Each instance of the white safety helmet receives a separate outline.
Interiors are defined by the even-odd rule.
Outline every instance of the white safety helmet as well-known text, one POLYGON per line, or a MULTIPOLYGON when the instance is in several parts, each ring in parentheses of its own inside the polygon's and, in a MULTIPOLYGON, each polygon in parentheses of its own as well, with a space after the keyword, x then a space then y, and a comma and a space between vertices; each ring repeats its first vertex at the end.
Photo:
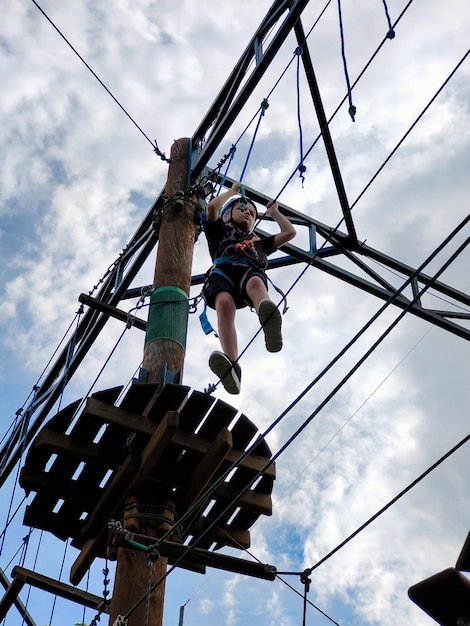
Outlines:
MULTIPOLYGON (((257 220, 258 214, 256 205, 253 200, 244 195, 240 194, 235 194, 228 199, 222 206, 219 212, 220 217, 226 224, 232 220, 232 210, 234 205, 238 202, 243 200, 253 206, 255 210, 255 221, 257 220)), ((251 233, 255 226, 249 232, 251 233)))

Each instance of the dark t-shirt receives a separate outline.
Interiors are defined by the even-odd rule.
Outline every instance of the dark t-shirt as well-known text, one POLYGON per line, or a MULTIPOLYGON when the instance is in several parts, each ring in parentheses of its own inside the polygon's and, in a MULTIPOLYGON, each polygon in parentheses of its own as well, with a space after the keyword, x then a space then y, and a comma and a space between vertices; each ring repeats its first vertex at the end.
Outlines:
POLYGON ((237 227, 226 224, 221 218, 211 222, 206 222, 205 231, 212 260, 222 257, 227 257, 226 263, 237 265, 238 264, 248 265, 254 269, 259 270, 264 270, 267 266, 267 256, 275 251, 274 242, 274 235, 261 238, 251 232, 251 234, 237 227))

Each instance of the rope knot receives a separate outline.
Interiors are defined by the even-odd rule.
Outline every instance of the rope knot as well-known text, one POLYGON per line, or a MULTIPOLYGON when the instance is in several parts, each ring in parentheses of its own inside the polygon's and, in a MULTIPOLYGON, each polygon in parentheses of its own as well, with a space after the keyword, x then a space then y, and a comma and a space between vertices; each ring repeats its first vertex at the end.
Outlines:
POLYGON ((153 145, 154 149, 153 151, 160 157, 160 159, 170 164, 171 164, 172 160, 166 157, 165 153, 160 151, 159 146, 158 148, 157 140, 155 140, 153 145))
POLYGON ((160 556, 160 554, 156 545, 152 545, 154 546, 149 546, 148 551, 148 562, 149 566, 155 562, 160 556))

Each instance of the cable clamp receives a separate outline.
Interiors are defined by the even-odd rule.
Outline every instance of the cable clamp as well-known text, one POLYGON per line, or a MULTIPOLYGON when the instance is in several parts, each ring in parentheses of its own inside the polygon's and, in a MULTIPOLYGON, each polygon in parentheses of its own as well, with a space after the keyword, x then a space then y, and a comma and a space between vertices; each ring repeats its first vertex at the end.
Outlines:
POLYGON ((159 148, 158 147, 157 140, 155 140, 154 143, 154 151, 161 159, 162 160, 170 164, 172 163, 172 160, 166 157, 165 153, 161 152, 159 148))

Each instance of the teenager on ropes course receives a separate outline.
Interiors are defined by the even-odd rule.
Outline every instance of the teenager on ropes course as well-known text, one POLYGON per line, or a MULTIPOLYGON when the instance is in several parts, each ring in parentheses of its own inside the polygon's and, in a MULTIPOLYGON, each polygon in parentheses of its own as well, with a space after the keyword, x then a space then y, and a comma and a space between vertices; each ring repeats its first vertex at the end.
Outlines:
POLYGON ((267 203, 266 214, 278 224, 281 232, 261 239, 253 233, 258 212, 253 201, 245 196, 242 183, 234 183, 231 188, 208 202, 205 231, 213 264, 203 290, 206 304, 217 311, 218 332, 222 351, 214 351, 209 357, 209 366, 222 382, 228 393, 235 394, 240 393, 241 369, 238 363, 238 348, 235 321, 236 309, 250 306, 256 311, 264 332, 266 348, 271 352, 278 352, 282 349, 281 314, 273 301, 269 298, 265 270, 267 266, 267 256, 294 237, 296 232, 289 220, 279 212, 277 201, 267 203))

